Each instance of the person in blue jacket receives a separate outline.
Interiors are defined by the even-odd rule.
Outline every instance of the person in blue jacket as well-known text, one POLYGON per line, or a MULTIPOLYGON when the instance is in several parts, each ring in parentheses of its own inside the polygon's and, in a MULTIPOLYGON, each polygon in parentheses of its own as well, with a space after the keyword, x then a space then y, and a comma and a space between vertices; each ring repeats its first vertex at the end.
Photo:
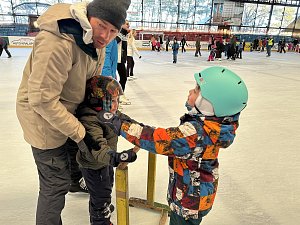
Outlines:
POLYGON ((113 39, 106 47, 105 54, 105 58, 104 65, 102 71, 102 75, 105 76, 110 76, 115 79, 117 79, 116 76, 117 67, 118 55, 118 47, 116 39, 113 39))

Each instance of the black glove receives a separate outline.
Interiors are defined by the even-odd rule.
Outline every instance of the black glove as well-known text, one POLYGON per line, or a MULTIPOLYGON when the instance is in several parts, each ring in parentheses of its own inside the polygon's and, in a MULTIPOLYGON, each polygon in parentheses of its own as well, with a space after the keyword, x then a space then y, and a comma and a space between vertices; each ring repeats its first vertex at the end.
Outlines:
POLYGON ((111 161, 110 162, 112 166, 116 167, 120 164, 118 163, 127 162, 133 162, 137 159, 137 155, 136 154, 133 150, 133 148, 128 150, 127 150, 120 153, 116 152, 110 152, 111 157, 111 161))
POLYGON ((120 131, 122 122, 120 118, 116 115, 112 113, 108 112, 104 110, 101 110, 101 111, 97 113, 97 117, 100 123, 107 125, 112 129, 113 129, 116 134, 119 135, 120 135, 120 131))

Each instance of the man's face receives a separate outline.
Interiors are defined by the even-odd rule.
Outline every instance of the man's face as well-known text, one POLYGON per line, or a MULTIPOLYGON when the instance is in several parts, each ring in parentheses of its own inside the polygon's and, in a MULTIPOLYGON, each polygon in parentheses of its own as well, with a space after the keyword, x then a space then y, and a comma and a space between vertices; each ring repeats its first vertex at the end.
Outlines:
POLYGON ((117 28, 110 23, 104 20, 99 19, 95 17, 90 17, 89 20, 90 23, 93 31, 93 44, 95 48, 99 49, 103 48, 117 36, 118 32, 119 32, 117 28))

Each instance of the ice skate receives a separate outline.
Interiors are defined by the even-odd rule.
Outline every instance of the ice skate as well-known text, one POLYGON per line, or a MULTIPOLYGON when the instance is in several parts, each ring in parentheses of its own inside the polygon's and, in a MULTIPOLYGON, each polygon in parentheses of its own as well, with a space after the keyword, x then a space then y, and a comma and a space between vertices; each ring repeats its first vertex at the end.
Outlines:
POLYGON ((131 80, 134 80, 139 79, 135 76, 134 75, 130 76, 131 80))
POLYGON ((82 177, 79 181, 75 183, 73 181, 70 185, 69 192, 74 193, 79 192, 88 193, 88 191, 84 178, 82 177))

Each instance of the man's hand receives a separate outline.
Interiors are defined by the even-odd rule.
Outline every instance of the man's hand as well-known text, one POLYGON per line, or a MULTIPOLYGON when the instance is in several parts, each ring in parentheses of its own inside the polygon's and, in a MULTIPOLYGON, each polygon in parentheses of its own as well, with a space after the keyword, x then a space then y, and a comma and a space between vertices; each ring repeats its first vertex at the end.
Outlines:
POLYGON ((104 110, 101 111, 97 113, 97 117, 100 123, 107 125, 112 129, 113 129, 116 134, 119 135, 120 135, 121 123, 122 125, 121 119, 116 115, 112 113, 108 112, 104 110))
POLYGON ((88 161, 92 162, 96 159, 92 156, 91 151, 92 150, 88 147, 84 141, 85 140, 82 140, 78 143, 77 143, 80 153, 80 154, 84 155, 84 156, 88 161))
POLYGON ((87 132, 86 133, 86 134, 84 138, 85 139, 83 139, 89 150, 90 152, 92 149, 96 151, 100 149, 99 143, 95 141, 91 135, 87 132))
POLYGON ((136 154, 133 150, 133 148, 128 150, 127 150, 120 153, 116 152, 111 152, 111 161, 110 161, 112 166, 116 167, 120 164, 118 163, 127 162, 133 162, 137 159, 137 155, 136 154))

